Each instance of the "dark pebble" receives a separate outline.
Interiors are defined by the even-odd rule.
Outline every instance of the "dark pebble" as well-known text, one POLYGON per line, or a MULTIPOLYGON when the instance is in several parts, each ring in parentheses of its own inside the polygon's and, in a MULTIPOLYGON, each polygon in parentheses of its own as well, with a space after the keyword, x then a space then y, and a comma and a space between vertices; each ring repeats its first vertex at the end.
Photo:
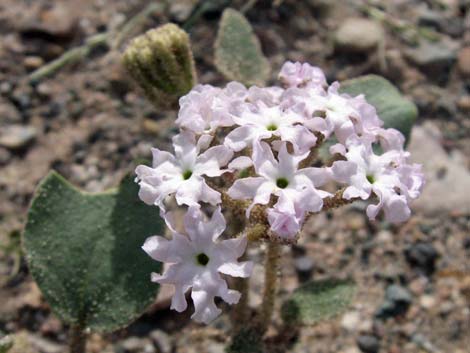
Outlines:
POLYGON ((412 245, 408 247, 404 250, 404 254, 407 261, 411 267, 417 270, 421 273, 429 276, 433 274, 435 270, 436 260, 438 259, 439 255, 433 244, 421 242, 412 245))
POLYGON ((365 353, 375 353, 379 352, 380 348, 380 342, 378 338, 374 336, 370 335, 360 335, 357 340, 357 344, 360 350, 365 353))
POLYGON ((376 312, 375 316, 380 319, 386 319, 390 318, 404 315, 408 310, 412 301, 412 297, 409 291, 405 288, 401 286, 397 285, 389 285, 386 290, 384 302, 376 312))

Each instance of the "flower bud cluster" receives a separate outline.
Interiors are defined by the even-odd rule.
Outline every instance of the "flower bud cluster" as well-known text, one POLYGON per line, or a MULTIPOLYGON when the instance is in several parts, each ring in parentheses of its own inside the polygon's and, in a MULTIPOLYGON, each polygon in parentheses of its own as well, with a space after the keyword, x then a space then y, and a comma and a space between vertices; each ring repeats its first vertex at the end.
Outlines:
POLYGON ((154 275, 155 282, 175 284, 176 292, 173 307, 183 311, 186 307, 183 293, 191 287, 196 309, 195 318, 207 322, 218 314, 212 297, 219 296, 229 303, 237 302, 239 295, 227 289, 227 285, 217 272, 243 277, 250 276, 251 263, 238 263, 237 259, 245 250, 247 233, 235 239, 217 241, 226 224, 220 209, 231 209, 244 216, 247 229, 264 222, 270 241, 295 242, 307 216, 329 208, 359 199, 372 201, 365 210, 372 221, 382 210, 386 221, 397 223, 407 220, 410 215, 409 202, 419 196, 425 182, 420 165, 409 163, 409 153, 404 150, 404 137, 398 130, 384 127, 374 107, 368 103, 363 95, 353 97, 339 93, 339 83, 328 84, 321 69, 306 64, 286 62, 278 75, 283 87, 246 87, 237 82, 230 82, 224 89, 206 85, 198 85, 180 99, 180 110, 176 122, 181 132, 173 138, 174 154, 153 148, 153 166, 137 166, 136 173, 140 188, 139 196, 145 202, 159 207, 168 224, 172 215, 167 206, 168 199, 174 197, 178 206, 187 206, 188 210, 185 220, 186 236, 173 231, 173 241, 168 241, 158 237, 151 238, 143 248, 156 260, 172 263, 163 276, 154 275), (324 164, 317 158, 319 147, 329 140, 330 161, 324 164), (211 219, 206 222, 201 206, 206 204, 216 207, 211 219), (337 191, 330 190, 329 185, 336 185, 337 191), (225 246, 226 242, 234 242, 233 246, 225 246))

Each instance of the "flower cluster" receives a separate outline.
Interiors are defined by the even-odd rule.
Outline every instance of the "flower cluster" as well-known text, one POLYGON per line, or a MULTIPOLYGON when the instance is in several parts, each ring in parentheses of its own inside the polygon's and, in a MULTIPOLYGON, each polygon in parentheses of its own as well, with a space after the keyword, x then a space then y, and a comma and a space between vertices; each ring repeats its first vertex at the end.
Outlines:
POLYGON ((266 237, 273 241, 294 242, 307 217, 323 210, 360 199, 373 201, 365 210, 372 221, 382 209, 386 220, 396 223, 405 221, 410 215, 409 202, 420 195, 424 180, 420 165, 409 163, 409 153, 404 150, 404 137, 399 131, 384 127, 374 107, 368 103, 363 95, 352 97, 340 93, 337 81, 328 86, 323 71, 308 64, 286 62, 279 75, 282 87, 247 87, 232 81, 224 89, 206 85, 198 85, 180 100, 180 110, 176 122, 181 132, 173 138, 174 154, 153 148, 153 167, 138 166, 136 171, 140 189, 140 198, 146 203, 158 206, 173 233, 171 242, 161 237, 152 237, 144 244, 144 250, 155 259, 171 264, 162 276, 154 275, 153 281, 174 284, 176 291, 172 307, 180 311, 186 308, 184 293, 191 287, 195 310, 194 318, 204 322, 212 320, 219 312, 214 303, 214 295, 230 303, 238 302, 239 293, 228 289, 227 284, 217 272, 233 276, 245 277, 250 275, 251 263, 238 263, 237 259, 244 253, 247 241, 246 231, 233 239, 217 241, 227 225, 220 209, 239 212, 233 214, 244 215, 246 229, 255 224, 265 224, 266 237), (178 206, 188 206, 185 222, 186 235, 179 234, 171 224, 172 212, 168 210, 168 202, 173 196, 178 206), (329 160, 321 160, 317 155, 326 140, 330 140, 329 160), (211 219, 206 222, 203 210, 215 208, 211 219))

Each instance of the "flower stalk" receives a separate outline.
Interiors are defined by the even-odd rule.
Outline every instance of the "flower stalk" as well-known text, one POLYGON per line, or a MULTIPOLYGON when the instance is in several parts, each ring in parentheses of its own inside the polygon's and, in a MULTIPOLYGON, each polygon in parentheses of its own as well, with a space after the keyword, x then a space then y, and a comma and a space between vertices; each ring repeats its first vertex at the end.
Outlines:
POLYGON ((70 327, 69 334, 69 343, 70 353, 85 353, 86 351, 86 334, 81 325, 74 325, 70 327))
POLYGON ((269 242, 267 248, 265 262, 265 280, 262 304, 259 320, 259 328, 262 335, 266 332, 272 317, 273 311, 275 304, 275 300, 277 293, 277 287, 280 255, 281 249, 281 244, 274 242, 269 242))

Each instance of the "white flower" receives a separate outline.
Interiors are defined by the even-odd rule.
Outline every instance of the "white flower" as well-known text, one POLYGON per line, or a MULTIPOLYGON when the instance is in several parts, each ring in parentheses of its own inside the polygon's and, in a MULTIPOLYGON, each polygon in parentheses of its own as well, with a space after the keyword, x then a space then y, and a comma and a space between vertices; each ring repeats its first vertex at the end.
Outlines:
POLYGON ((274 208, 270 208, 267 212, 271 231, 280 238, 284 240, 294 240, 296 235, 300 232, 303 223, 304 213, 300 215, 293 213, 281 212, 274 208))
POLYGON ((283 88, 274 86, 270 87, 263 87, 251 86, 248 91, 247 101, 251 103, 256 104, 257 102, 261 102, 270 107, 277 105, 279 105, 281 97, 284 92, 283 88))
POLYGON ((230 114, 236 113, 239 106, 247 98, 247 89, 241 84, 237 82, 231 82, 223 89, 218 88, 208 85, 197 85, 186 95, 180 98, 180 110, 178 114, 178 119, 175 121, 177 125, 198 134, 212 132, 219 127, 225 127, 234 125, 230 114))
POLYGON ((374 219, 380 210, 384 209, 385 219, 393 223, 398 223, 403 222, 410 217, 409 200, 418 196, 424 183, 423 175, 420 172, 420 167, 416 165, 411 166, 406 164, 406 159, 407 153, 394 150, 386 152, 381 155, 377 155, 373 153, 371 144, 363 141, 356 137, 352 137, 347 142, 347 147, 348 151, 345 155, 347 160, 354 163, 357 167, 356 172, 350 177, 349 184, 343 194, 344 198, 349 199, 358 197, 365 200, 373 193, 378 197, 379 201, 378 205, 369 205, 366 212, 370 219, 374 219))
POLYGON ((287 141, 292 143, 294 150, 297 154, 306 152, 315 145, 317 139, 314 134, 305 127, 299 124, 303 122, 303 116, 290 111, 282 111, 278 105, 271 107, 266 106, 263 102, 258 102, 254 111, 247 109, 238 116, 233 116, 234 123, 241 126, 236 128, 227 135, 224 141, 224 145, 235 151, 239 151, 248 146, 252 145, 254 141, 258 141, 275 136, 280 137, 282 141, 287 141))
POLYGON ((303 90, 293 89, 286 91, 284 105, 292 107, 291 109, 304 115, 306 118, 304 125, 313 131, 321 132, 325 137, 329 137, 333 132, 340 143, 344 143, 352 135, 368 135, 375 139, 375 133, 383 123, 378 117, 375 108, 366 102, 363 95, 352 97, 338 93, 339 83, 335 82, 330 86, 326 92, 308 88, 303 90))
POLYGON ((324 178, 318 175, 319 171, 318 168, 307 168, 296 170, 300 161, 306 158, 308 154, 300 156, 291 155, 287 151, 286 142, 282 143, 278 155, 278 162, 274 157, 270 147, 266 142, 255 142, 253 145, 253 164, 258 177, 250 177, 236 180, 228 191, 228 195, 234 199, 253 199, 252 204, 247 210, 247 217, 249 217, 252 207, 257 204, 268 204, 272 195, 278 196, 278 200, 275 206, 278 211, 283 212, 294 213, 296 201, 300 199, 304 193, 310 195, 301 206, 304 212, 317 212, 322 208, 323 202, 322 197, 329 194, 315 188, 317 180, 317 178, 324 178))
POLYGON ((165 210, 164 201, 166 197, 174 193, 178 205, 195 206, 201 201, 216 205, 221 202, 221 195, 206 184, 203 176, 216 177, 227 171, 221 168, 231 160, 234 152, 222 145, 211 147, 201 154, 201 150, 210 143, 206 135, 201 136, 196 144, 195 135, 187 131, 177 135, 172 139, 175 151, 175 156, 170 153, 152 148, 153 160, 152 168, 141 164, 136 168, 137 180, 140 186, 139 197, 148 204, 154 204, 165 210))
POLYGON ((317 86, 321 87, 327 85, 325 76, 323 72, 320 68, 311 66, 310 64, 297 62, 293 63, 288 61, 289 62, 284 63, 279 74, 279 80, 288 87, 296 87, 317 86))
POLYGON ((148 238, 142 247, 145 252, 155 260, 169 264, 163 274, 152 273, 151 280, 161 284, 170 284, 174 286, 175 292, 172 299, 171 308, 179 312, 186 310, 187 306, 185 294, 190 288, 195 308, 192 318, 200 322, 209 323, 222 312, 215 304, 214 297, 220 297, 229 304, 237 304, 241 296, 239 292, 228 288, 226 281, 221 277, 220 273, 236 277, 250 277, 253 265, 251 262, 238 262, 237 260, 245 251, 247 240, 245 236, 233 239, 217 241, 220 236, 226 228, 226 222, 218 206, 211 219, 206 222, 203 212, 195 207, 190 207, 184 219, 184 224, 187 236, 176 232, 171 226, 171 222, 167 222, 173 233, 172 240, 168 240, 161 236, 153 236, 148 238))

